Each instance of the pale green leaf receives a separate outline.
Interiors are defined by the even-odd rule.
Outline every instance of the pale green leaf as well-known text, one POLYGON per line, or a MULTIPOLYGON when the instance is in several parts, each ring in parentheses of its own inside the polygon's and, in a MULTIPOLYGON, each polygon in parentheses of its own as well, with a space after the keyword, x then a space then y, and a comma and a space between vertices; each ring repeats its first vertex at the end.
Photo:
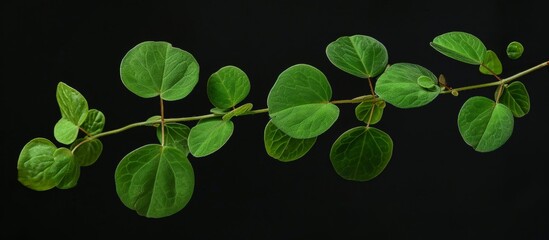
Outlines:
POLYGON ((238 107, 223 115, 222 119, 226 121, 230 120, 232 117, 237 116, 244 114, 248 112, 253 108, 253 104, 251 103, 247 103, 238 107))
POLYGON ((439 94, 441 90, 438 84, 438 78, 429 70, 419 65, 410 63, 396 63, 387 68, 387 69, 378 79, 376 83, 375 90, 379 97, 380 98, 390 104, 400 108, 413 108, 423 106, 434 100, 439 94), (425 88, 428 78, 433 84, 430 88, 425 88), (422 85, 418 84, 418 79, 421 79, 422 85))
POLYGON ((163 218, 174 214, 180 211, 187 205, 191 198, 194 190, 195 181, 193 168, 186 155, 177 148, 155 144, 150 144, 141 147, 127 154, 119 163, 115 171, 115 181, 116 191, 120 199, 126 207, 136 211, 139 215, 151 218, 163 218))
POLYGON ((158 96, 165 100, 172 101, 181 99, 187 96, 193 89, 198 82, 199 74, 199 66, 193 55, 188 52, 178 48, 172 47, 171 43, 158 41, 147 41, 139 44, 134 47, 126 53, 122 60, 120 68, 120 74, 123 84, 132 92, 140 97, 147 98, 158 96))
POLYGON ((355 76, 362 78, 369 78, 377 76, 383 72, 388 63, 388 54, 384 45, 377 40, 369 36, 361 35, 354 35, 352 36, 342 36, 329 44, 326 49, 326 53, 329 60, 335 66, 343 71, 355 76))
POLYGON ((18 181, 28 188, 38 191, 44 191, 56 187, 63 179, 69 169, 66 166, 71 162, 71 157, 67 155, 65 150, 59 150, 50 140, 43 138, 34 138, 25 145, 20 153, 17 164, 18 176, 18 181))
POLYGON ((220 149, 229 139, 232 134, 234 129, 234 125, 232 121, 225 121, 221 119, 215 118, 205 119, 199 121, 190 131, 188 139, 188 145, 190 153, 195 157, 203 157, 211 154, 220 149))
POLYGON ((468 99, 461 108, 458 115, 458 126, 460 134, 465 142, 479 152, 489 152, 499 148, 509 139, 513 131, 514 119, 513 114, 508 107, 501 103, 497 103, 490 99, 482 96, 475 96, 468 99))
POLYGON ((499 59, 496 54, 496 53, 491 50, 488 50, 486 54, 482 64, 479 66, 479 70, 482 74, 489 75, 497 75, 501 74, 503 70, 502 65, 499 59))
POLYGON ((269 115, 274 124, 281 130, 288 135, 293 138, 303 139, 315 137, 323 133, 329 129, 337 119, 339 115, 339 108, 330 102, 332 94, 332 90, 330 85, 324 74, 319 70, 312 66, 304 64, 297 64, 290 67, 281 73, 269 93, 267 100, 269 115))
POLYGON ((393 142, 389 135, 379 129, 371 127, 359 126, 351 129, 343 133, 334 143, 331 148, 330 155, 330 159, 333 167, 338 175, 347 180, 360 181, 368 181, 373 179, 383 172, 392 157, 393 147, 393 142))
POLYGON ((79 131, 79 126, 76 125, 71 121, 67 119, 63 118, 62 118, 55 124, 54 129, 54 136, 57 141, 64 144, 68 145, 72 143, 77 139, 79 131))
POLYGON ((268 155, 280 161, 284 162, 288 162, 296 160, 300 158, 306 154, 312 147, 316 141, 317 137, 310 138, 306 139, 296 139, 289 136, 279 129, 269 120, 264 130, 264 144, 266 151, 268 155))
POLYGON ((226 109, 234 107, 244 99, 249 94, 250 88, 250 82, 247 75, 240 68, 233 66, 224 66, 209 77, 207 84, 207 95, 211 103, 216 107, 220 109, 226 109))
POLYGON ((87 101, 82 94, 75 89, 60 81, 57 86, 56 93, 56 97, 61 113, 61 117, 73 123, 74 125, 79 126, 85 121, 88 113, 88 105, 87 101))

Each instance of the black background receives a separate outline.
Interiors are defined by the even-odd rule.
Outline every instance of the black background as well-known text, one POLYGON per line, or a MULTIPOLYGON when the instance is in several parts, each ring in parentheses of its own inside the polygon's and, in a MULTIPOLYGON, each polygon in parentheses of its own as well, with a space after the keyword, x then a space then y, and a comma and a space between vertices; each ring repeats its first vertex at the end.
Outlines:
POLYGON ((90 108, 100 109, 107 118, 105 131, 159 115, 158 99, 142 99, 125 89, 119 77, 119 63, 126 52, 141 41, 164 40, 193 54, 200 65, 200 82, 186 99, 165 104, 167 118, 207 114, 211 106, 205 94, 205 83, 210 74, 227 65, 235 65, 246 72, 251 82, 251 92, 245 100, 258 108, 265 108, 267 95, 280 72, 297 63, 311 64, 323 71, 332 85, 333 99, 348 99, 365 94, 368 89, 365 81, 346 74, 330 64, 325 54, 325 47, 340 36, 359 34, 369 35, 382 42, 389 51, 389 63, 410 62, 422 65, 437 75, 443 73, 451 86, 457 87, 494 81, 493 77, 479 74, 478 67, 447 59, 427 44, 437 35, 454 30, 473 33, 499 55, 504 67, 503 78, 548 60, 547 11, 540 6, 529 6, 522 1, 477 1, 470 3, 455 1, 440 6, 412 1, 398 3, 391 1, 322 2, 282 1, 204 1, 161 1, 133 2, 113 1, 105 3, 72 1, 4 1, 2 9, 2 77, 2 193, 2 239, 21 239, 33 237, 73 238, 82 236, 167 237, 186 239, 313 239, 321 236, 330 239, 485 239, 549 239, 547 116, 549 72, 546 68, 520 78, 529 90, 532 104, 530 114, 516 120, 513 134, 505 145, 493 152, 478 153, 464 143, 457 130, 456 118, 460 107, 467 98, 476 95, 493 96, 493 88, 462 92, 458 98, 443 94, 425 107, 404 110, 387 105, 383 120, 376 126, 391 135, 395 145, 392 159, 383 173, 370 182, 345 181, 335 173, 328 158, 331 145, 343 131, 362 124, 354 117, 354 105, 340 105, 340 117, 331 129, 319 137, 311 152, 297 162, 283 163, 268 157, 263 146, 263 129, 268 120, 267 114, 235 118, 235 130, 227 145, 206 158, 190 158, 197 178, 193 198, 182 211, 163 219, 148 219, 125 207, 115 193, 114 174, 117 163, 133 149, 156 141, 153 129, 142 127, 103 138, 104 150, 100 159, 93 165, 82 169, 78 186, 69 190, 32 191, 17 182, 17 158, 24 144, 36 137, 46 137, 54 142, 53 127, 60 115, 55 96, 56 85, 60 80, 80 91, 87 98, 90 108), (513 39, 522 42, 526 49, 521 59, 511 60, 505 57, 505 47, 513 39))

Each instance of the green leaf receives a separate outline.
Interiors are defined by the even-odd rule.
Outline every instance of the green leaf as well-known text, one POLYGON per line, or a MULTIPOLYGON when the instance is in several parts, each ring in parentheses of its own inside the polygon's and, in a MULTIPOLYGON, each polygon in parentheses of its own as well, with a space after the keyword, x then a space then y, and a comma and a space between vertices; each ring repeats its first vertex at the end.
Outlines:
POLYGON ((272 157, 282 162, 288 162, 296 160, 300 158, 306 154, 312 147, 316 141, 317 137, 310 138, 306 139, 299 139, 293 138, 289 136, 279 129, 269 120, 264 130, 264 145, 267 153, 272 157))
POLYGON ((85 121, 88 113, 88 105, 87 101, 82 94, 75 89, 60 81, 57 86, 56 93, 56 97, 61 113, 61 117, 73 123, 74 125, 79 126, 85 121))
POLYGON ((482 65, 479 66, 479 70, 482 74, 491 75, 498 75, 502 73, 502 65, 499 59, 496 54, 496 53, 491 50, 488 50, 484 58, 482 65))
POLYGON ((337 119, 339 115, 339 108, 335 105, 329 102, 332 96, 332 90, 330 85, 324 74, 319 70, 312 66, 304 64, 297 64, 290 67, 281 73, 269 93, 267 100, 270 118, 277 127, 292 138, 304 139, 315 137, 323 133, 329 129, 337 119))
POLYGON ((513 41, 509 43, 506 49, 506 53, 509 58, 515 60, 521 57, 524 51, 524 47, 523 46, 520 42, 514 41, 513 41))
POLYGON ((188 145, 190 153, 195 157, 203 157, 211 154, 220 149, 229 139, 232 134, 234 129, 234 125, 232 121, 224 121, 218 118, 212 118, 210 119, 204 119, 199 121, 195 127, 191 128, 188 139, 188 145))
POLYGON ((77 163, 81 166, 89 166, 93 164, 97 161, 103 150, 103 146, 102 142, 98 139, 87 140, 85 143, 80 144, 85 138, 80 138, 75 141, 71 146, 71 150, 73 150, 74 157, 77 163), (79 147, 75 149, 76 145, 79 147))
POLYGON ((70 159, 65 166, 66 170, 62 179, 56 186, 57 188, 62 189, 68 189, 72 188, 76 186, 80 176, 80 166, 75 159, 73 154, 69 149, 65 148, 59 148, 57 151, 57 156, 70 159))
POLYGON ((378 79, 375 87, 375 91, 380 98, 393 105, 400 108, 411 108, 423 106, 434 100, 440 94, 440 88, 438 85, 438 79, 431 71, 417 64, 405 63, 396 63, 387 68, 387 69, 378 79), (427 78, 431 80, 433 84, 433 86, 426 88, 417 83, 419 78, 422 78, 421 82, 425 87, 427 78))
POLYGON ((18 181, 28 188, 38 191, 44 191, 56 187, 63 179, 69 169, 66 166, 71 162, 71 156, 69 156, 65 150, 59 150, 50 140, 43 138, 34 138, 24 146, 19 156, 17 165, 18 173, 18 181))
POLYGON ((361 181, 368 181, 378 176, 385 168, 392 157, 393 147, 393 142, 389 135, 379 129, 371 127, 359 126, 351 129, 343 133, 334 143, 331 148, 330 155, 331 162, 337 174, 346 180, 361 181))
POLYGON ((383 114, 383 111, 386 105, 384 101, 380 100, 381 101, 373 102, 363 102, 358 105, 355 109, 355 116, 356 116, 358 120, 365 122, 365 123, 374 124, 378 123, 381 119, 383 114))
MULTIPOLYGON (((179 123, 167 123, 165 126, 165 145, 168 146, 174 147, 182 151, 186 156, 189 152, 188 143, 188 139, 190 131, 189 127, 183 124, 179 123)), ((162 141, 162 130, 159 125, 156 132, 158 138, 161 143, 162 141)))
POLYGON ((211 107, 210 112, 216 115, 223 115, 227 114, 230 110, 231 112, 231 109, 222 109, 216 108, 212 108, 211 107))
POLYGON ((105 118, 104 114, 100 111, 96 109, 90 109, 88 112, 87 117, 83 124, 80 127, 90 135, 95 135, 102 132, 105 124, 105 118))
POLYGON ((369 78, 377 76, 383 72, 388 63, 388 54, 384 45, 377 40, 369 36, 361 35, 355 35, 340 37, 328 45, 326 49, 327 56, 331 63, 343 71, 360 78, 369 78))
POLYGON ((500 147, 508 140, 511 135, 513 130, 514 120, 513 114, 508 107, 501 103, 497 103, 490 99, 480 96, 475 96, 468 99, 461 108, 458 115, 458 126, 460 134, 465 142, 479 152, 490 152, 500 147))
POLYGON ((54 135, 55 139, 59 142, 67 145, 73 143, 76 139, 78 137, 79 127, 72 122, 65 118, 62 118, 55 124, 54 129, 54 135))
POLYGON ((115 171, 115 181, 116 191, 120 199, 126 207, 136 211, 139 215, 151 218, 162 218, 175 214, 184 208, 191 199, 194 189, 195 181, 193 168, 186 155, 177 148, 155 144, 150 144, 141 147, 127 154, 119 163, 115 171))
POLYGON ((211 103, 216 107, 220 109, 226 109, 234 107, 244 99, 249 94, 250 88, 250 81, 244 71, 234 66, 225 66, 220 69, 209 77, 207 84, 207 95, 211 103))
POLYGON ((475 36, 469 33, 457 31, 445 33, 434 38, 430 45, 432 47, 439 52, 444 55, 455 60, 470 64, 476 65, 480 65, 483 61, 487 50, 484 44, 475 36))
POLYGON ((237 116, 244 114, 248 112, 253 108, 253 104, 249 103, 246 103, 223 115, 222 119, 226 121, 230 120, 232 117, 237 116))
POLYGON ((417 79, 417 83, 420 87, 428 89, 434 89, 432 88, 436 85, 430 77, 421 75, 417 79))
POLYGON ((515 81, 510 84, 504 88, 503 92, 500 99, 500 103, 501 103, 509 107, 515 117, 519 118, 525 116, 530 110, 530 100, 529 95, 524 84, 519 81, 515 81))
POLYGON ((153 126, 157 127, 160 126, 161 116, 157 115, 153 116, 152 116, 148 118, 145 122, 147 123, 147 126, 153 126))
POLYGON ((147 41, 139 44, 129 50, 122 60, 120 68, 120 73, 122 81, 126 88, 140 97, 145 98, 160 96, 163 100, 172 101, 181 99, 187 96, 193 89, 198 82, 199 74, 199 65, 193 56, 188 52, 178 48, 172 47, 171 43, 158 41, 147 41))

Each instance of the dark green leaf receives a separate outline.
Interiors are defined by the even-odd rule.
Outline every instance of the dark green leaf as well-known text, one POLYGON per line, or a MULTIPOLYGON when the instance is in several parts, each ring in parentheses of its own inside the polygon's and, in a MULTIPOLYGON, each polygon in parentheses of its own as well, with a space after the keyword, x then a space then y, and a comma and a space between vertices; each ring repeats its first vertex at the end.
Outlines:
POLYGON ((303 139, 315 137, 323 133, 329 129, 337 119, 339 115, 339 108, 335 105, 329 102, 332 95, 332 90, 330 85, 324 74, 313 66, 302 64, 297 64, 287 69, 280 74, 270 91, 267 100, 269 115, 274 124, 281 130, 288 135, 293 138, 303 139))
POLYGON ((388 63, 388 54, 384 45, 377 40, 369 36, 361 35, 355 35, 351 36, 343 36, 332 42, 327 46, 326 51, 327 56, 331 63, 345 72, 361 78, 369 78, 377 76, 383 72, 388 63))
POLYGON ((226 109, 234 107, 244 99, 249 94, 250 88, 250 81, 244 71, 234 66, 225 66, 220 69, 211 75, 207 83, 207 94, 210 101, 214 106, 220 109, 226 109))
POLYGON ((169 216, 175 214, 185 207, 190 200, 194 190, 195 181, 193 168, 186 155, 177 148, 155 144, 150 144, 141 147, 127 154, 118 165, 115 172, 115 179, 116 191, 123 204, 131 209, 136 211, 139 215, 151 218, 160 218, 169 216))
POLYGON ((500 147, 508 140, 511 135, 513 130, 514 120, 513 114, 508 107, 501 103, 496 103, 492 100, 481 96, 476 96, 468 99, 463 105, 458 114, 458 127, 461 135, 465 142, 479 152, 487 152, 492 151, 500 147))
POLYGON ((80 166, 77 162, 70 150, 69 150, 65 148, 61 148, 57 151, 60 151, 64 153, 58 155, 65 155, 62 157, 70 158, 70 162, 69 160, 65 167, 67 169, 65 172, 64 176, 61 181, 61 182, 58 183, 56 187, 60 189, 69 189, 74 187, 77 185, 80 175, 80 166))
POLYGON ((438 79, 431 71, 417 64, 405 63, 397 63, 390 66, 378 79, 375 87, 375 91, 381 99, 392 105, 401 108, 411 108, 423 106, 434 100, 440 94, 440 88, 438 85, 438 79), (427 78, 430 79, 433 84, 430 88, 426 88, 417 83, 419 78, 421 78, 422 85, 426 85, 427 78))
MULTIPOLYGON (((177 148, 183 152, 186 156, 189 152, 188 143, 188 137, 190 132, 190 128, 184 124, 178 123, 167 123, 165 126, 165 145, 177 148)), ((157 136, 160 142, 162 142, 162 131, 161 127, 157 127, 157 136)))
POLYGON ((120 68, 120 73, 123 84, 132 92, 140 97, 147 98, 158 96, 165 100, 172 101, 181 99, 187 96, 193 89, 198 82, 199 74, 199 65, 193 56, 188 52, 178 48, 172 47, 172 44, 165 42, 147 41, 139 44, 127 52, 122 60, 120 68))
POLYGON ((524 51, 524 47, 523 46, 520 42, 514 41, 513 41, 509 43, 506 49, 507 56, 511 59, 515 60, 521 57, 524 51))
POLYGON ((300 158, 306 154, 312 147, 316 141, 317 137, 310 138, 306 139, 296 139, 289 136, 276 127, 270 120, 266 126, 264 130, 264 143, 266 151, 270 156, 280 161, 284 162, 288 162, 296 160, 300 158))
POLYGON ((338 175, 347 180, 360 181, 368 181, 378 176, 385 168, 392 157, 393 147, 393 142, 389 135, 377 128, 360 126, 351 129, 342 134, 333 144, 330 153, 330 159, 335 170, 338 175))
POLYGON ((81 166, 89 166, 93 164, 97 161, 103 150, 103 146, 102 142, 98 139, 87 140, 85 143, 79 144, 85 139, 81 138, 76 140, 71 146, 76 162, 81 166), (79 148, 74 149, 77 145, 79 148))
POLYGON ((27 187, 34 190, 39 191, 48 190, 57 186, 63 179, 69 170, 66 166, 70 163, 72 156, 68 154, 65 148, 60 148, 60 151, 50 140, 43 138, 35 138, 26 144, 20 153, 17 165, 18 173, 18 181, 27 187))
POLYGON ((195 157, 203 157, 211 154, 220 149, 229 139, 232 134, 234 129, 234 125, 232 121, 225 121, 221 119, 215 118, 205 119, 199 121, 195 127, 191 128, 188 139, 188 144, 190 153, 195 157))
POLYGON ((90 109, 88 112, 87 117, 83 124, 80 127, 90 135, 95 135, 102 132, 105 124, 105 118, 104 114, 100 111, 96 109, 90 109))
POLYGON ((519 118, 525 116, 530 110, 530 100, 529 95, 523 83, 518 81, 515 81, 510 84, 504 88, 503 92, 500 99, 500 103, 501 103, 509 107, 515 117, 519 118))
POLYGON ((480 65, 484 59, 487 50, 484 44, 475 36, 469 33, 457 31, 445 33, 434 38, 430 45, 432 47, 436 50, 442 54, 455 60, 470 64, 476 65, 480 65))

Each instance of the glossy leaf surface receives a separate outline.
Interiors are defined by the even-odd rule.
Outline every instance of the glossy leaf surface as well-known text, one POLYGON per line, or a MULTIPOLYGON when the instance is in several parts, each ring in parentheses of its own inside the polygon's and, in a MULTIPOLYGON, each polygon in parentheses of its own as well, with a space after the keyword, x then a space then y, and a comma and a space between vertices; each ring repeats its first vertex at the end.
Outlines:
POLYGON ((479 71, 484 74, 489 75, 497 75, 501 74, 503 70, 501 62, 494 51, 488 50, 483 61, 483 64, 479 66, 479 71))
POLYGON ((500 99, 500 103, 506 105, 512 112, 514 116, 519 118, 525 116, 530 110, 530 98, 525 86, 522 82, 516 81, 506 86, 503 91, 502 95, 500 99))
POLYGON ((470 64, 476 65, 480 65, 483 61, 487 50, 485 46, 480 39, 473 35, 469 33, 458 31, 451 32, 445 33, 434 38, 430 45, 432 47, 439 52, 444 55, 458 61, 470 64))
POLYGON ((326 54, 331 63, 343 71, 358 77, 361 78, 369 78, 377 76, 383 72, 388 63, 388 52, 384 45, 376 39, 369 36, 361 35, 354 35, 340 37, 328 45, 326 49, 326 54))
POLYGON ((81 138, 82 139, 78 139, 72 144, 71 149, 73 151, 76 162, 81 166, 89 166, 95 163, 99 158, 102 152, 103 148, 103 144, 99 139, 95 139, 89 140, 81 144, 80 143, 85 139, 81 138), (78 145, 78 148, 74 149, 77 145, 78 145))
POLYGON ((188 144, 189 150, 192 155, 196 157, 203 157, 211 154, 220 149, 230 138, 232 134, 234 129, 234 125, 232 121, 225 121, 221 119, 215 118, 210 119, 205 119, 201 120, 190 130, 188 140, 188 144))
POLYGON ((207 95, 210 101, 216 108, 223 109, 232 108, 242 101, 249 94, 250 88, 250 82, 246 73, 239 68, 234 66, 225 66, 220 69, 209 77, 207 84, 207 95))

